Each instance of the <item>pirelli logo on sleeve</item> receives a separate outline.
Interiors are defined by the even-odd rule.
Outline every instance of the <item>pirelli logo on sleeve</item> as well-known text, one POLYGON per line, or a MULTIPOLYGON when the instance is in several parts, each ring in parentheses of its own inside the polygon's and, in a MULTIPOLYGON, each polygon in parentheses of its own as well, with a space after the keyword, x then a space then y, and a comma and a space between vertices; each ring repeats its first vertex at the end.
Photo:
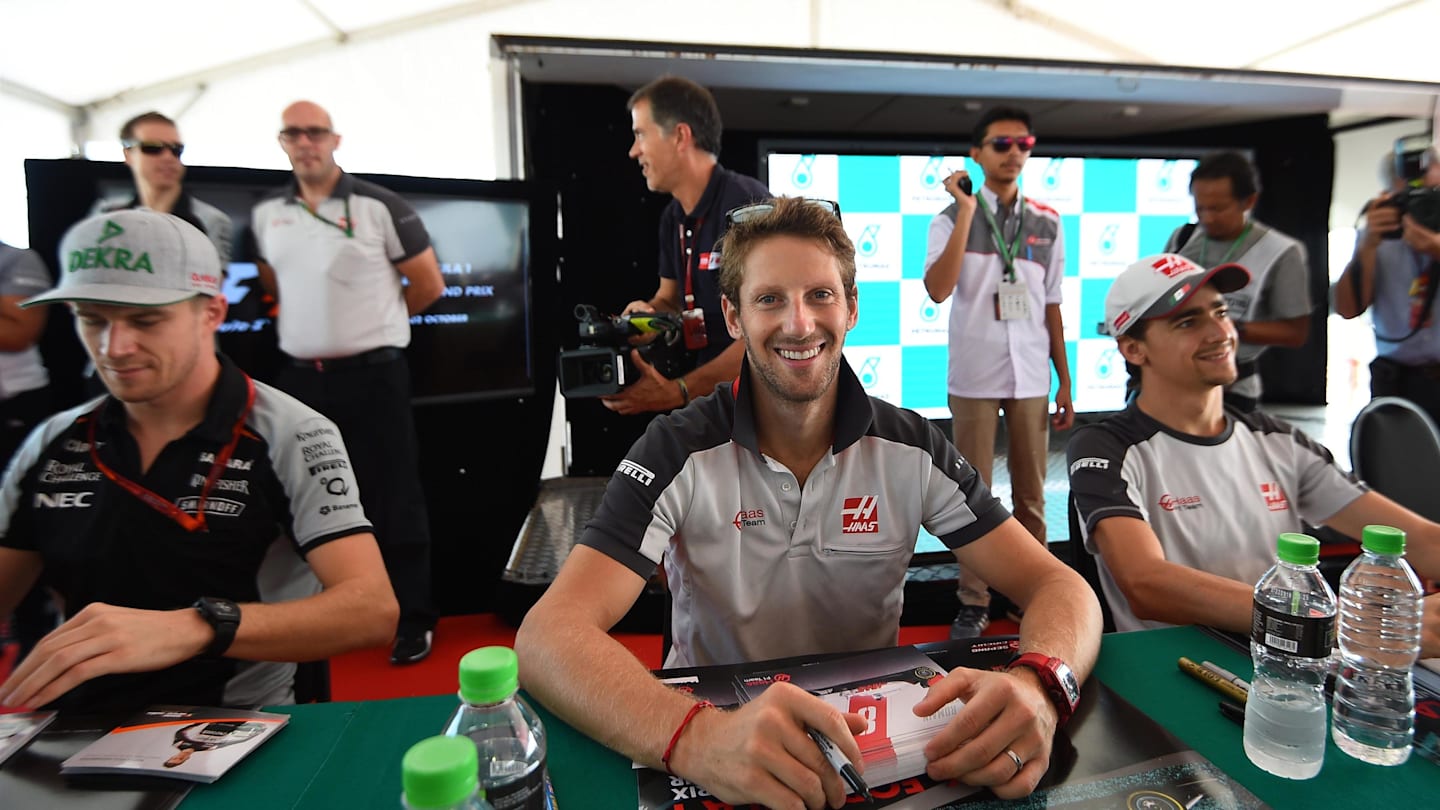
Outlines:
POLYGON ((625 458, 619 464, 617 468, 617 473, 630 477, 647 487, 650 486, 654 479, 654 473, 642 466, 625 458))

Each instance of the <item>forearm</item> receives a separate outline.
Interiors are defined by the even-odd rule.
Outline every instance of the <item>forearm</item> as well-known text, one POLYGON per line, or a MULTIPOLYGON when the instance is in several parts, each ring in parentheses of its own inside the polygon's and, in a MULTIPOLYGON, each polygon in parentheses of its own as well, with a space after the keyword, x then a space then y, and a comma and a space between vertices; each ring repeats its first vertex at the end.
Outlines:
POLYGON ((1308 338, 1309 330, 1309 316, 1301 316, 1296 318, 1271 321, 1253 321, 1243 323, 1242 342, 1254 345, 1271 345, 1292 348, 1302 347, 1308 338))
POLYGON ((633 654, 593 624, 592 618, 564 607, 541 603, 533 607, 517 633, 515 645, 522 664, 520 676, 525 689, 550 711, 591 738, 629 758, 653 768, 664 768, 661 759, 666 745, 694 701, 660 684, 633 654))
POLYGON ((404 298, 408 314, 413 316, 426 310, 437 300, 441 297, 444 287, 443 282, 438 285, 418 284, 412 283, 404 287, 404 298))
POLYGON ((1098 654, 1103 623, 1101 611, 1093 590, 1078 574, 1067 568, 1061 568, 1046 575, 1039 584, 1028 604, 1023 605, 1024 614, 1020 627, 1020 651, 1025 652, 1033 651, 1060 658, 1068 664, 1079 679, 1084 680, 1092 669, 1098 654))
POLYGON ((1200 624, 1235 632, 1249 632, 1253 607, 1253 586, 1186 566, 1160 560, 1147 565, 1146 570, 1119 584, 1136 616, 1141 619, 1180 625, 1200 624))
POLYGON ((745 350, 744 340, 736 340, 721 353, 708 362, 683 375, 692 399, 711 393, 717 385, 730 382, 738 377, 745 350))
POLYGON ((958 214, 954 229, 947 240, 944 248, 936 259, 924 272, 924 284, 931 299, 937 303, 945 301, 953 292, 959 280, 967 247, 968 238, 973 212, 968 215, 963 212, 958 214))
POLYGON ((1353 259, 1349 262, 1336 283, 1334 290, 1334 305, 1336 313, 1343 318, 1350 319, 1358 316, 1368 309, 1373 300, 1377 246, 1363 242, 1353 259), (1359 277, 1359 299, 1356 298, 1355 289, 1356 273, 1359 277))
POLYGON ((385 644, 393 638, 399 614, 398 606, 387 578, 377 577, 339 583, 313 596, 282 603, 246 603, 241 605, 241 622, 234 640, 225 657, 262 661, 312 661, 360 648, 385 644))
POLYGON ((1045 315, 1049 344, 1049 355, 1057 376, 1060 390, 1067 392, 1071 390, 1072 384, 1068 364, 1068 359, 1064 334, 1062 316, 1058 304, 1046 304, 1045 315))

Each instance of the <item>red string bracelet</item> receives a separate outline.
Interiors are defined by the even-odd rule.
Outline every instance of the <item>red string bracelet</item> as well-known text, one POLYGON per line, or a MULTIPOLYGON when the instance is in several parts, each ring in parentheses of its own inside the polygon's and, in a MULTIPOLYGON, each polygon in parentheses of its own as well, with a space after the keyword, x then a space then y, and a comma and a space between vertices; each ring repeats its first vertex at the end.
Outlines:
POLYGON ((667 772, 673 775, 669 762, 679 738, 696 714, 702 709, 715 707, 713 703, 707 700, 702 700, 692 705, 677 728, 662 756, 662 762, 667 772))

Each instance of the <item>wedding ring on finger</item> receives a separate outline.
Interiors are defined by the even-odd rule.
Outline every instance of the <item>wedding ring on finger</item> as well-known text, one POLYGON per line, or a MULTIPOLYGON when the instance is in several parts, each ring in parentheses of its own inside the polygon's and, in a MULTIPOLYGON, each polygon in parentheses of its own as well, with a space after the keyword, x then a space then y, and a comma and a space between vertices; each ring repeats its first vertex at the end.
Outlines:
POLYGON ((1015 775, 1018 775, 1024 766, 1024 763, 1020 756, 1010 749, 1006 748, 1003 753, 1007 755, 1013 763, 1015 767, 1015 775))

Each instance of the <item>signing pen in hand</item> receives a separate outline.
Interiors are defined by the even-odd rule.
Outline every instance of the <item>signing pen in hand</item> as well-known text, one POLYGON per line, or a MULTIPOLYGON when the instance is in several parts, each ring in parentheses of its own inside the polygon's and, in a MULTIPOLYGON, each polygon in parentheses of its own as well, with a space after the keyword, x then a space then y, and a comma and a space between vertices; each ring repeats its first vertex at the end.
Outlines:
POLYGON ((816 729, 807 727, 807 733, 816 743, 828 762, 842 778, 853 793, 864 796, 866 802, 873 802, 873 797, 867 783, 852 764, 832 741, 816 729))

